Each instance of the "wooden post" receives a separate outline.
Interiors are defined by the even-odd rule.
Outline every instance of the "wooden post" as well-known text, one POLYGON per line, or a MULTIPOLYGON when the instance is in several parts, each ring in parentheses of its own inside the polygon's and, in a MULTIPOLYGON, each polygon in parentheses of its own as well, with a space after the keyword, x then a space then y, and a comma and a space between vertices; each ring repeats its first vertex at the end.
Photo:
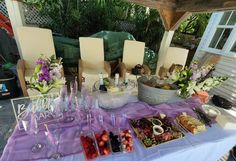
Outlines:
MULTIPOLYGON (((25 24, 25 19, 23 11, 22 2, 11 0, 5 0, 6 5, 8 12, 8 13, 11 23, 13 29, 14 35, 17 45, 17 46, 19 46, 18 43, 19 43, 18 40, 16 33, 16 28, 22 26, 26 25, 25 24)), ((19 53, 21 58, 22 58, 21 52, 19 47, 18 47, 19 53)))
POLYGON ((160 49, 158 55, 158 60, 157 65, 156 74, 157 76, 160 68, 164 63, 166 59, 166 54, 169 46, 170 46, 172 38, 173 38, 174 32, 175 31, 165 31, 164 35, 162 39, 161 46, 160 44, 160 49))

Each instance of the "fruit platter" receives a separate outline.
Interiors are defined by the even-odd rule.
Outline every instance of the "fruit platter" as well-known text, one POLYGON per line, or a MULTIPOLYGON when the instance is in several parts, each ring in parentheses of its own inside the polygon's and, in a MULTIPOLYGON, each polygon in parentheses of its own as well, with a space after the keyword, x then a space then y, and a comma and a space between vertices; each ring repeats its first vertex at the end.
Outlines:
POLYGON ((128 129, 113 129, 112 131, 104 130, 93 132, 94 131, 83 132, 80 137, 81 143, 86 160, 93 160, 101 156, 102 157, 106 157, 106 156, 115 154, 120 153, 129 153, 133 151, 134 149, 133 137, 130 130, 128 129))
POLYGON ((131 126, 136 134, 138 138, 144 147, 147 148, 153 147, 170 141, 182 138, 184 137, 184 134, 175 126, 171 122, 163 113, 164 116, 158 116, 146 117, 138 119, 131 119, 130 122, 131 126))

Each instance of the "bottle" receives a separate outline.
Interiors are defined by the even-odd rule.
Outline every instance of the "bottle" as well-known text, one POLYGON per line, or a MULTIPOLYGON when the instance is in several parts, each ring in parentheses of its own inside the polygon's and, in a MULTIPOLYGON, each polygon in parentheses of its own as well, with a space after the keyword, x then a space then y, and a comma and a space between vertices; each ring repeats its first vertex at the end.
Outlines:
POLYGON ((103 77, 102 73, 100 74, 99 75, 99 90, 102 91, 107 91, 107 89, 105 85, 104 84, 103 77))
POLYGON ((129 73, 126 73, 125 76, 125 84, 128 84, 128 81, 129 73))
POLYGON ((117 72, 115 75, 115 86, 118 86, 119 82, 119 74, 117 72))

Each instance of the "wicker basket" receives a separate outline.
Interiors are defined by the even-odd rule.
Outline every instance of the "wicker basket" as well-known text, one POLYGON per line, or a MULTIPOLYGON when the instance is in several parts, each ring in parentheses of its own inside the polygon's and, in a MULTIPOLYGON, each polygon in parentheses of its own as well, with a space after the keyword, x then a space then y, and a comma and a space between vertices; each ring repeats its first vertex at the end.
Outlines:
MULTIPOLYGON (((151 87, 144 84, 144 82, 148 81, 148 78, 144 76, 138 78, 138 96, 139 100, 140 100, 147 103, 152 105, 159 104, 166 102, 175 102, 181 100, 177 95, 177 90, 168 90, 151 87)), ((154 81, 158 79, 156 76, 152 76, 151 80, 152 79, 154 81)))

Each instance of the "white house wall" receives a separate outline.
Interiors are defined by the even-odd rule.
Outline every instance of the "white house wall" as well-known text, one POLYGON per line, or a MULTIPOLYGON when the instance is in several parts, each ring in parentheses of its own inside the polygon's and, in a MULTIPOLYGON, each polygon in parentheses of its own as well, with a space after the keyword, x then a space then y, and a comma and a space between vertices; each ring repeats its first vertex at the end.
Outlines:
MULTIPOLYGON (((219 95, 233 102, 234 103, 236 103, 236 59, 233 55, 229 56, 228 53, 221 53, 208 48, 208 46, 216 30, 216 27, 219 23, 223 14, 223 12, 219 12, 217 13, 213 13, 210 19, 207 27, 205 31, 195 54, 194 59, 199 60, 203 62, 210 61, 205 59, 205 57, 213 57, 217 56, 220 57, 220 58, 216 65, 216 68, 213 74, 216 75, 225 75, 229 76, 229 78, 226 82, 225 81, 221 87, 217 88, 211 90, 210 93, 213 94, 219 95)), ((231 40, 226 42, 226 47, 229 47, 234 41, 232 40, 234 39, 235 41, 236 37, 234 38, 232 36, 232 34, 230 39, 230 37, 227 39, 231 40)))

